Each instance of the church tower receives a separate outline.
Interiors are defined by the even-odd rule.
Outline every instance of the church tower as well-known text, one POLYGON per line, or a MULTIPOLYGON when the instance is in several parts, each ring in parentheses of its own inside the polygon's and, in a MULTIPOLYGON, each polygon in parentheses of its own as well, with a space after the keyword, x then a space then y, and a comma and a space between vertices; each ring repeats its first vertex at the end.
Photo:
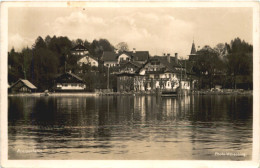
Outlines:
POLYGON ((191 61, 195 59, 193 58, 195 58, 197 54, 195 53, 197 53, 195 45, 194 40, 193 41, 191 51, 189 55, 189 60, 191 60, 191 61))

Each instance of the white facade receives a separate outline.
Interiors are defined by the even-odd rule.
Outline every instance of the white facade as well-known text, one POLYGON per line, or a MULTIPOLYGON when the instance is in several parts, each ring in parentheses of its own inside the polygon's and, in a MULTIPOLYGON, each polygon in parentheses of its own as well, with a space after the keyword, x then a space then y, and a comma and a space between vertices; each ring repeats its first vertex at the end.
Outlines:
POLYGON ((109 67, 113 67, 118 66, 118 62, 110 61, 104 61, 104 66, 109 67))
POLYGON ((122 61, 130 61, 131 59, 131 57, 126 54, 122 53, 124 54, 121 54, 118 58, 118 64, 122 61))
POLYGON ((90 66, 94 66, 98 67, 98 61, 88 56, 86 56, 82 58, 77 62, 81 67, 83 64, 89 64, 90 66))
POLYGON ((182 86, 181 84, 183 90, 184 89, 190 90, 190 82, 188 81, 181 81, 182 86))
POLYGON ((83 90, 87 87, 86 86, 85 84, 73 83, 65 83, 61 84, 57 84, 57 88, 61 89, 62 90, 83 90))

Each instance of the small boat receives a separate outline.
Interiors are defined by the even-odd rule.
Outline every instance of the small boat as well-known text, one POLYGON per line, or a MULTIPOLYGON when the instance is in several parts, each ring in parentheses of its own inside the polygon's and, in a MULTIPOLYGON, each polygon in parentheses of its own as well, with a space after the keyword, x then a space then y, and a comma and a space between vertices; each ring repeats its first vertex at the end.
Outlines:
POLYGON ((41 93, 40 96, 49 96, 49 94, 48 90, 45 90, 44 93, 41 93))
POLYGON ((177 97, 177 92, 175 91, 164 91, 161 93, 161 97, 177 97))

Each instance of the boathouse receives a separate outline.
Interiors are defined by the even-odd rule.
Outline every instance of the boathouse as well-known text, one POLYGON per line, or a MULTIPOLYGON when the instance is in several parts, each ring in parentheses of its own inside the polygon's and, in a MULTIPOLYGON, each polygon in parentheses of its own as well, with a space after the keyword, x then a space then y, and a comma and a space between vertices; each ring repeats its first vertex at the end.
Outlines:
POLYGON ((12 93, 28 93, 35 92, 37 89, 37 87, 32 84, 32 83, 25 79, 19 79, 19 80, 14 83, 14 84, 9 87, 9 91, 12 93))

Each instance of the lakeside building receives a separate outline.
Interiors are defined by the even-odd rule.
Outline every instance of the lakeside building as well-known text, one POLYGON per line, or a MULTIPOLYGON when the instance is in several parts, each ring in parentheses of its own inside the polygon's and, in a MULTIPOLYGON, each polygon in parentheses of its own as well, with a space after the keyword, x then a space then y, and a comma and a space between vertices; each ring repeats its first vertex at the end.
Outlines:
POLYGON ((185 68, 179 60, 176 52, 174 57, 169 54, 162 56, 156 56, 152 57, 144 64, 137 64, 133 62, 128 62, 130 63, 124 65, 117 74, 117 87, 119 92, 124 91, 155 91, 156 89, 165 90, 175 90, 178 88, 189 90, 194 87, 194 82, 191 77, 190 73, 187 73, 185 68))
POLYGON ((31 93, 36 91, 37 89, 37 87, 32 84, 32 83, 25 79, 19 79, 19 80, 14 83, 14 84, 9 87, 9 91, 12 93, 31 93))
POLYGON ((82 78, 81 78, 74 74, 69 72, 67 72, 63 74, 58 76, 55 80, 54 83, 55 83, 54 88, 55 91, 82 91, 86 89, 86 85, 82 78))
POLYGON ((78 65, 82 66, 84 64, 89 65, 93 67, 93 66, 98 67, 98 59, 90 55, 90 53, 89 53, 87 48, 81 44, 78 44, 78 45, 71 49, 71 54, 75 56, 78 56, 79 58, 77 62, 78 65))
POLYGON ((147 51, 136 51, 134 47, 133 51, 125 51, 119 52, 118 50, 114 51, 107 51, 103 52, 101 59, 106 67, 112 67, 119 66, 126 63, 127 62, 136 62, 140 64, 143 64, 147 62, 149 58, 149 52, 147 51))

